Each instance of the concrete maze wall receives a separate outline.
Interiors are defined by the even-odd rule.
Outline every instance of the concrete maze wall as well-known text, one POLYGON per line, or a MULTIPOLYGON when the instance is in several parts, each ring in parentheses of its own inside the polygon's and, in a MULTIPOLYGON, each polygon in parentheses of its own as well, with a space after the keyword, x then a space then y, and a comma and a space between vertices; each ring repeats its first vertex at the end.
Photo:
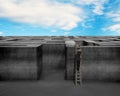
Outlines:
POLYGON ((108 46, 104 47, 98 46, 94 46, 92 47, 82 47, 82 77, 83 81, 113 81, 120 82, 120 47, 114 47, 108 46))
MULTIPOLYGON (((74 47, 68 46, 66 46, 62 41, 59 43, 46 43, 41 46, 37 47, 0 47, 0 80, 47 80, 51 81, 58 80, 73 80, 74 78, 74 58, 75 60, 74 53, 74 47)), ((120 81, 120 47, 112 47, 108 46, 104 47, 98 46, 87 46, 89 47, 82 46, 82 71, 81 69, 82 75, 82 80, 85 81, 120 81)))
POLYGON ((13 46, 15 47, 0 47, 0 80, 35 80, 41 78, 37 75, 41 73, 41 69, 42 65, 41 58, 42 60, 41 56, 42 58, 41 54, 42 56, 41 51, 42 53, 41 49, 41 45, 40 47, 24 47, 26 46, 19 47, 13 46))
POLYGON ((53 80, 51 81, 56 80, 64 80, 65 68, 65 44, 63 43, 57 44, 59 43, 53 43, 49 44, 50 43, 46 44, 43 44, 43 62, 42 60, 43 64, 42 79, 45 80, 53 80))

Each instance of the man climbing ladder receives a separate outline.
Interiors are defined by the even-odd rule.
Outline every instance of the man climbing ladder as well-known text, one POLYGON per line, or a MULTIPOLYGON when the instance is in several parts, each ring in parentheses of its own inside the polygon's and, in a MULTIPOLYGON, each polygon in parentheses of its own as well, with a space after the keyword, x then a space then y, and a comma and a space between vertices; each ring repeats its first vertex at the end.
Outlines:
POLYGON ((75 85, 80 84, 81 86, 82 82, 82 76, 81 63, 81 53, 82 51, 80 45, 77 44, 75 47, 75 64, 74 68, 75 72, 75 85))

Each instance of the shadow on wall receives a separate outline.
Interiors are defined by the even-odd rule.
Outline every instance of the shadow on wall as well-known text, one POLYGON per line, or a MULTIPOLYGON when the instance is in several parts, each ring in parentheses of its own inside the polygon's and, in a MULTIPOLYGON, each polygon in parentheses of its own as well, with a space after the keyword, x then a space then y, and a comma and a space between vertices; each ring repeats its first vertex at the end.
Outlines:
POLYGON ((43 66, 42 79, 45 80, 64 80, 65 65, 65 45, 63 44, 43 44, 43 66))

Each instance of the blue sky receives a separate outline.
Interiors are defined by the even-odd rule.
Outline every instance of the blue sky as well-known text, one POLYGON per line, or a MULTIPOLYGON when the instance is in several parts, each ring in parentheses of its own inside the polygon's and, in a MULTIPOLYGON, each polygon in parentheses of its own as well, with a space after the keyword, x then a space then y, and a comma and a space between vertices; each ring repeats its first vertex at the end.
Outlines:
POLYGON ((3 36, 120 36, 120 0, 0 0, 0 35, 3 36))

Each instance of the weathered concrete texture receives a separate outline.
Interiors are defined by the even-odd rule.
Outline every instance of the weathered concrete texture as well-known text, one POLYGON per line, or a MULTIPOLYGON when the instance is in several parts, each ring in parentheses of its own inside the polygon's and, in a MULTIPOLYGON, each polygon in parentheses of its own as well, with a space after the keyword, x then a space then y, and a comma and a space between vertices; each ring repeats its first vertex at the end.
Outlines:
POLYGON ((66 46, 66 50, 65 55, 66 53, 66 67, 65 78, 68 80, 70 80, 74 78, 74 66, 75 52, 75 42, 73 41, 65 41, 66 46))
POLYGON ((33 79, 33 80, 38 78, 38 73, 40 69, 41 65, 39 60, 37 60, 37 58, 41 58, 41 53, 38 52, 41 52, 39 47, 37 46, 31 46, 33 45, 28 46, 24 46, 20 45, 22 46, 1 46, 0 49, 0 80, 14 80, 29 79, 29 80, 33 79), (39 70, 38 69, 39 66, 39 70), (38 56, 40 57, 37 57, 38 56))
POLYGON ((95 42, 96 41, 88 40, 84 41, 86 40, 82 41, 82 46, 95 46, 100 45, 95 42))
POLYGON ((74 82, 68 81, 64 81, 60 82, 62 81, 54 82, 56 81, 50 82, 48 82, 44 80, 45 81, 31 82, 0 82, 0 96, 120 96, 120 83, 111 83, 105 82, 107 83, 102 82, 96 83, 97 82, 85 83, 81 86, 76 86, 72 83, 74 82))
POLYGON ((43 50, 42 48, 43 52, 43 66, 42 79, 45 80, 64 80, 65 68, 65 47, 64 42, 61 41, 61 42, 56 43, 54 42, 43 44, 43 50))
POLYGON ((99 46, 95 47, 95 46, 93 47, 82 47, 82 73, 83 81, 87 80, 91 81, 89 80, 94 80, 109 81, 120 81, 120 47, 112 47, 108 46, 104 47, 97 47, 99 46))
POLYGON ((73 79, 74 73, 74 64, 76 57, 74 56, 75 52, 75 43, 79 45, 85 47, 82 47, 82 60, 83 66, 82 64, 83 69, 82 70, 83 80, 104 80, 119 81, 120 79, 119 72, 120 74, 120 65, 119 67, 120 59, 120 47, 119 49, 120 43, 120 37, 96 37, 76 36, 77 37, 71 36, 65 36, 67 37, 61 36, 57 36, 59 37, 53 36, 41 36, 43 37, 37 36, 30 36, 32 37, 26 36, 17 36, 19 37, 14 36, 10 36, 8 37, 0 37, 0 79, 37 79, 50 80, 54 80, 58 79, 59 80, 63 80, 65 76, 67 80, 68 79, 73 79), (39 47, 39 45, 43 45, 43 48, 39 47), (119 47, 110 47, 114 45, 119 47), (94 46, 92 47, 89 46, 94 46), (106 46, 104 47, 101 46, 106 46), (41 75, 42 72, 42 77, 41 75))

